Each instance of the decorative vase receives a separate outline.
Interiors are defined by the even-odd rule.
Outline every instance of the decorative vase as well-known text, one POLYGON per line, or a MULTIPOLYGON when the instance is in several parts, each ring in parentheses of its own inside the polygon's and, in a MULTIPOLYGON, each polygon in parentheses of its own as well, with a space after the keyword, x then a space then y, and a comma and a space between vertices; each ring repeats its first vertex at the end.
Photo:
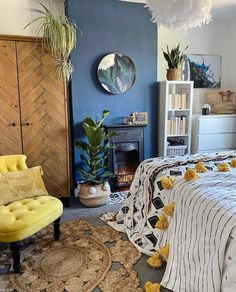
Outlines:
POLYGON ((186 58, 184 58, 184 60, 182 64, 182 80, 185 81, 190 81, 190 64, 188 59, 186 58))
POLYGON ((174 68, 171 68, 167 69, 167 76, 166 74, 167 80, 171 81, 169 80, 181 80, 182 70, 180 69, 174 68))
POLYGON ((88 207, 95 207, 103 205, 108 202, 111 192, 109 183, 107 181, 105 184, 97 185, 91 185, 84 183, 83 182, 80 186, 80 191, 79 196, 80 202, 84 205, 88 207))

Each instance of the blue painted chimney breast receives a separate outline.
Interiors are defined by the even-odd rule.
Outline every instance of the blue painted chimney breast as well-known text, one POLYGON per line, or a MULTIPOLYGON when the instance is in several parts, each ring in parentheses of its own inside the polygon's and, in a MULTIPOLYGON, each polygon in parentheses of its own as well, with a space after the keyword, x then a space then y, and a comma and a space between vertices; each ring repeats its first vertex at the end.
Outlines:
MULTIPOLYGON (((105 123, 112 124, 123 123, 123 117, 129 115, 133 112, 148 112, 150 125, 146 127, 145 134, 144 157, 147 158, 156 156, 157 126, 156 107, 157 91, 156 87, 157 75, 157 30, 156 25, 151 22, 151 16, 143 4, 124 2, 116 0, 68 0, 67 9, 68 16, 74 20, 81 31, 82 35, 78 32, 78 43, 76 48, 71 57, 75 69, 73 75, 71 86, 72 100, 72 110, 74 141, 81 138, 82 132, 81 123, 85 117, 90 116, 94 118, 98 115, 105 109, 111 110, 111 114, 105 123), (110 94, 103 89, 98 80, 97 75, 97 70, 99 63, 104 56, 113 52, 122 53, 130 57, 133 61, 136 67, 136 80, 132 88, 124 94, 116 95, 110 94)), ((78 164, 79 160, 79 153, 75 149, 75 163, 78 164)))

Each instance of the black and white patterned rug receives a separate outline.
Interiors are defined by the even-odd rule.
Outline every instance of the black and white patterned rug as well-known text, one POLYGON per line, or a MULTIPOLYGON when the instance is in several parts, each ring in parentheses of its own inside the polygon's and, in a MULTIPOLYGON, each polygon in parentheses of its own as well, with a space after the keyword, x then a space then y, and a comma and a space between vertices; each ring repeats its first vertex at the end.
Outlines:
MULTIPOLYGON (((119 192, 115 192, 111 193, 109 201, 105 204, 107 205, 118 204, 124 202, 126 199, 128 195, 129 191, 121 191, 119 192)), ((75 189, 75 196, 78 197, 79 195, 79 189, 77 189, 79 188, 75 189)))
POLYGON ((107 205, 116 204, 121 203, 125 201, 129 192, 127 191, 119 191, 121 192, 117 192, 111 193, 110 198, 110 199, 107 203, 107 205))

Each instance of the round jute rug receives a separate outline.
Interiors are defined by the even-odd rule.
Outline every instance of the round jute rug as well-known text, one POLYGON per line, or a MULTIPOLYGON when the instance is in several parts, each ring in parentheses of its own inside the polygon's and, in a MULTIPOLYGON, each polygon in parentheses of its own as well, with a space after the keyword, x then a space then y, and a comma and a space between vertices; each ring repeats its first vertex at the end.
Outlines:
MULTIPOLYGON (((108 226, 96 227, 85 221, 77 220, 73 220, 63 223, 61 227, 62 234, 59 242, 55 242, 53 236, 53 230, 51 226, 44 229, 23 243, 23 249, 21 253, 22 263, 22 274, 15 274, 11 271, 8 273, 0 276, 0 291, 19 291, 25 292, 36 291, 59 292, 67 291, 70 292, 86 292, 93 291, 97 286, 101 291, 108 292, 113 292, 120 291, 123 286, 127 292, 136 291, 142 291, 137 274, 133 269, 133 265, 137 262, 141 255, 131 243, 122 239, 121 235, 115 230, 108 226), (112 269, 112 262, 119 262, 122 266, 116 270, 112 269)), ((7 265, 11 265, 11 252, 5 248, 1 248, 0 253, 0 270, 6 269, 7 265)))

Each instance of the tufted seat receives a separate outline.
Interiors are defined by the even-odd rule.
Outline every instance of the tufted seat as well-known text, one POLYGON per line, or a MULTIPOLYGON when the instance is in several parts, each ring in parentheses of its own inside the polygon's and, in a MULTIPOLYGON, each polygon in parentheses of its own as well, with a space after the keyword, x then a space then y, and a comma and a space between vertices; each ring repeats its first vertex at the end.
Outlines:
MULTIPOLYGON (((60 217, 63 211, 63 206, 60 200, 54 197, 48 195, 35 197, 33 193, 31 198, 23 199, 4 205, 0 205, 0 242, 10 243, 13 254, 13 268, 16 273, 20 273, 20 241, 32 235, 53 222, 54 222, 54 232, 55 240, 59 240, 60 232, 59 226, 60 221, 60 217)), ((27 170, 26 160, 26 156, 22 155, 8 155, 6 156, 0 156, 0 173, 5 174, 9 172, 27 170)))
POLYGON ((0 224, 0 242, 12 242, 21 240, 37 232, 51 223, 61 216, 63 210, 63 206, 60 200, 50 196, 40 196, 42 197, 37 197, 14 202, 8 205, 0 206, 1 223, 0 224))
POLYGON ((5 156, 0 156, 0 173, 6 173, 10 171, 16 171, 25 170, 27 169, 26 160, 26 156, 24 155, 7 155, 5 156))

